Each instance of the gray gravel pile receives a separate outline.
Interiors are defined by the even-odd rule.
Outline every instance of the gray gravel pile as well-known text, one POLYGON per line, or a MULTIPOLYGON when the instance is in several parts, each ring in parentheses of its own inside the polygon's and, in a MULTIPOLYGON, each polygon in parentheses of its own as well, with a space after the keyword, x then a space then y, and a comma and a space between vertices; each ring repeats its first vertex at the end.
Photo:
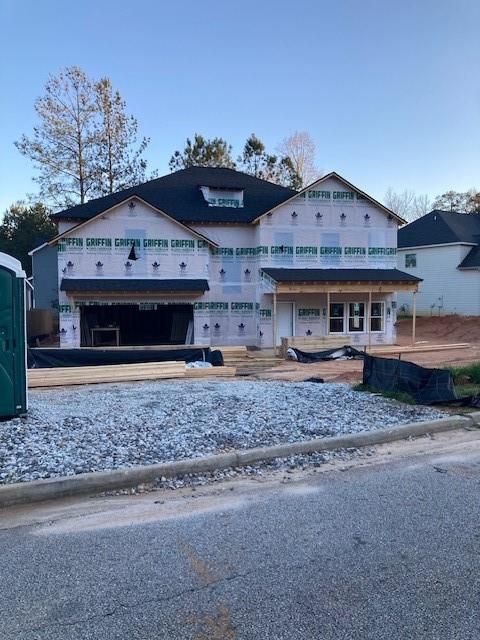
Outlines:
POLYGON ((305 471, 310 470, 316 471, 320 467, 329 462, 338 461, 347 463, 356 457, 368 457, 374 455, 374 447, 358 449, 354 448, 341 449, 329 452, 293 455, 288 457, 274 459, 240 467, 230 467, 201 474, 192 474, 180 475, 173 478, 159 477, 155 481, 141 484, 135 487, 102 492, 99 496, 128 495, 155 491, 161 489, 172 489, 191 488, 194 492, 197 487, 232 479, 250 477, 260 477, 268 473, 283 472, 283 482, 287 483, 292 478, 291 474, 299 470, 305 471))
POLYGON ((18 418, 0 423, 0 483, 23 481, 196 457, 227 451, 345 434, 442 417, 441 413, 430 408, 402 404, 395 401, 354 391, 347 384, 327 384, 260 381, 201 381, 130 383, 102 385, 31 391, 28 418, 18 418))

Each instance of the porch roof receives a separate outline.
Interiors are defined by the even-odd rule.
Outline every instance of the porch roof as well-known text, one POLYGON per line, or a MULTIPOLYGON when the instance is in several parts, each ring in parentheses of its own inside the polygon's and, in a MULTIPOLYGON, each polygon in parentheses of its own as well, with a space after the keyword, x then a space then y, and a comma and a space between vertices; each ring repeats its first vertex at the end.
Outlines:
POLYGON ((396 269, 360 269, 356 268, 346 269, 337 268, 327 269, 271 268, 263 268, 262 271, 275 282, 277 292, 302 293, 329 291, 345 291, 397 291, 401 290, 416 291, 422 279, 396 269))
POLYGON ((60 289, 68 293, 81 293, 92 292, 113 293, 120 294, 124 292, 129 294, 150 292, 155 293, 195 293, 199 294, 209 290, 208 280, 204 279, 188 279, 184 278, 172 279, 148 278, 119 278, 115 279, 101 278, 89 278, 85 279, 77 278, 63 278, 61 282, 60 289))

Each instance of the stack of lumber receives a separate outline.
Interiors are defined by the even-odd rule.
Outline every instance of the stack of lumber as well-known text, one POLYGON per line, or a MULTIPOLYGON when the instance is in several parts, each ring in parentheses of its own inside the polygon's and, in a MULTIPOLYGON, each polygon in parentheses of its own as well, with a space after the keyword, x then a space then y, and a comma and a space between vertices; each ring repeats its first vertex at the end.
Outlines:
POLYGON ((224 359, 224 362, 229 361, 236 361, 245 359, 248 355, 248 351, 246 346, 219 346, 217 347, 213 346, 211 350, 217 350, 221 351, 224 359))
POLYGON ((275 356, 272 349, 268 353, 261 351, 249 351, 246 346, 218 346, 211 349, 217 349, 222 352, 224 363, 229 366, 235 366, 238 375, 248 375, 268 370, 281 364, 283 360, 275 356))
POLYGON ((284 357, 286 356, 288 348, 296 348, 302 351, 306 351, 313 352, 331 349, 351 344, 351 336, 341 335, 339 336, 304 336, 282 337, 281 342, 281 352, 284 357))
POLYGON ((430 345, 425 344, 413 346, 403 346, 387 345, 380 347, 373 347, 367 352, 373 355, 392 354, 409 354, 439 351, 461 349, 470 347, 470 343, 454 343, 450 344, 430 345))
POLYGON ((32 369, 28 371, 28 384, 29 388, 77 385, 102 383, 181 378, 200 378, 212 376, 235 376, 235 367, 210 367, 202 369, 187 369, 184 362, 170 361, 169 362, 147 363, 74 367, 62 367, 38 369, 32 369))

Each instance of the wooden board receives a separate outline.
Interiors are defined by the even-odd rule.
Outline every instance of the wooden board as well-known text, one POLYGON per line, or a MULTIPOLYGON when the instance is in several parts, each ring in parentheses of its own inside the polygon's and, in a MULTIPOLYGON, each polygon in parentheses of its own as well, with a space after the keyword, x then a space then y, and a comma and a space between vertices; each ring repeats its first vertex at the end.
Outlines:
POLYGON ((237 368, 225 366, 221 367, 197 368, 187 369, 184 362, 170 362, 116 365, 112 365, 34 369, 28 371, 28 384, 29 388, 106 383, 179 378, 228 377, 234 377, 237 368))
POLYGON ((106 382, 116 382, 146 380, 163 379, 185 377, 185 363, 172 361, 171 362, 117 365, 90 366, 84 367, 63 367, 43 369, 33 369, 28 371, 28 388, 84 384, 92 384, 106 382))
POLYGON ((367 352, 373 354, 371 355, 382 354, 399 354, 418 353, 438 351, 461 349, 470 347, 470 343, 457 343, 455 344, 432 345, 412 346, 405 346, 401 347, 396 345, 381 347, 374 347, 367 352))

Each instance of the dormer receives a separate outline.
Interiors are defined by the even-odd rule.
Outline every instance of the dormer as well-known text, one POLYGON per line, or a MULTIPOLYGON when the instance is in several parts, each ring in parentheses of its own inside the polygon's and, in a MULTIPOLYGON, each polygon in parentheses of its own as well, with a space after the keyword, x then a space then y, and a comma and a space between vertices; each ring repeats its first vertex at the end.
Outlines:
POLYGON ((200 186, 200 189, 205 200, 209 206, 214 207, 243 208, 243 189, 239 188, 226 188, 206 186, 200 186))

